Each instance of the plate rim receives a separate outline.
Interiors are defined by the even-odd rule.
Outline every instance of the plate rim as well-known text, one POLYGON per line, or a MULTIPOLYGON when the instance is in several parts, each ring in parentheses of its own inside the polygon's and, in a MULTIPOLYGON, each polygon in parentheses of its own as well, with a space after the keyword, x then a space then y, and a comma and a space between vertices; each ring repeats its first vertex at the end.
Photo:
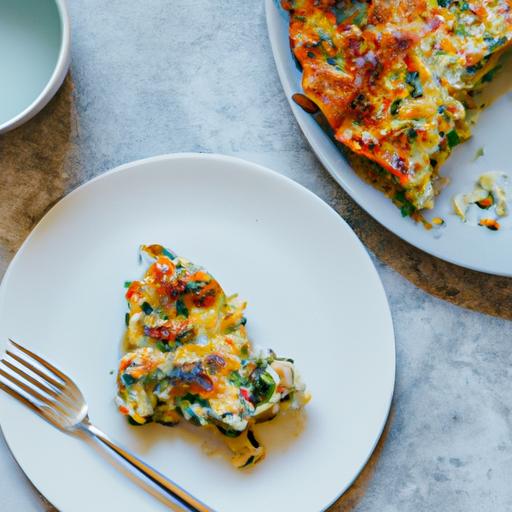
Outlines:
MULTIPOLYGON (((297 113, 298 106, 294 104, 291 95, 294 88, 287 78, 287 73, 284 65, 278 56, 277 45, 274 35, 274 28, 275 22, 273 17, 281 15, 277 6, 280 0, 265 0, 265 11, 267 30, 274 61, 282 88, 294 117, 310 147, 323 166, 337 183, 361 208, 384 228, 412 246, 434 257, 462 268, 481 273, 505 277, 512 277, 512 269, 500 271, 486 265, 485 261, 478 264, 461 261, 456 258, 444 254, 442 250, 436 250, 420 239, 412 239, 405 230, 400 230, 400 224, 387 223, 384 217, 373 211, 371 205, 367 204, 356 190, 348 184, 336 170, 327 155, 323 153, 316 143, 312 142, 315 137, 307 123, 297 113)), ((347 161, 347 168, 354 172, 347 161)), ((332 141, 326 134, 325 136, 328 140, 332 141)), ((365 186, 371 187, 370 183, 365 186)))
MULTIPOLYGON (((94 182, 99 181, 108 176, 139 166, 156 162, 185 159, 226 161, 243 166, 249 166, 260 172, 277 178, 304 193, 317 203, 328 213, 335 216, 337 220, 349 234, 356 244, 364 253, 380 288, 389 325, 390 348, 393 353, 389 395, 385 404, 385 412, 377 434, 366 455, 355 472, 353 477, 344 486, 340 486, 340 491, 320 512, 325 512, 343 496, 352 486, 368 463, 382 437, 384 431, 389 420, 396 387, 396 373, 397 361, 395 328, 388 297, 381 278, 365 246, 346 221, 328 204, 313 192, 298 182, 270 168, 246 159, 217 153, 178 152, 159 155, 135 160, 122 164, 94 177, 78 186, 65 195, 47 210, 40 220, 34 225, 9 264, 0 283, 0 300, 4 297, 7 282, 11 279, 12 270, 38 227, 63 201, 67 201, 80 191, 94 182)), ((30 475, 30 469, 26 469, 18 459, 9 439, 2 428, 2 433, 7 447, 15 462, 34 488, 43 498, 54 506, 57 501, 53 498, 47 497, 46 493, 41 490, 30 475)), ((0 429, 4 421, 0 413, 0 429)))

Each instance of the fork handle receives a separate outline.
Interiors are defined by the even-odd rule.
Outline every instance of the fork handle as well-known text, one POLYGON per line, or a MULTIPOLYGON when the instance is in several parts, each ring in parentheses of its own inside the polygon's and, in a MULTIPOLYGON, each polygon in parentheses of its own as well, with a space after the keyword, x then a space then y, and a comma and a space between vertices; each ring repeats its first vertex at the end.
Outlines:
POLYGON ((127 462, 132 467, 136 469, 165 492, 165 494, 185 512, 213 512, 211 509, 188 493, 178 485, 170 480, 153 468, 145 463, 129 451, 119 446, 100 430, 89 422, 83 422, 81 425, 83 431, 97 439, 127 462))

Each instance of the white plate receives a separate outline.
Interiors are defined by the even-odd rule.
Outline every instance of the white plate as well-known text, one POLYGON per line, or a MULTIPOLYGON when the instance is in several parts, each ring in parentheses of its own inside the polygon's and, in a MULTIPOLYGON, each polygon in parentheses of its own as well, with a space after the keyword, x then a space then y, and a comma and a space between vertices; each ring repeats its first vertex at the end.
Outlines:
MULTIPOLYGON (((89 402, 91 418, 98 426, 220 512, 275 510, 316 511, 324 509, 350 485, 372 452, 386 422, 394 385, 395 357, 393 327, 385 294, 369 255, 345 222, 319 198, 294 182, 263 167, 237 159, 210 155, 173 155, 131 163, 85 184, 58 203, 39 223, 11 263, 0 291, 0 337, 19 339, 73 376, 89 402), (289 435, 289 428, 296 432, 298 425, 276 421, 261 426, 260 433, 268 449, 267 459, 247 473, 233 468, 222 458, 204 454, 200 429, 187 431, 160 426, 130 427, 114 407, 115 375, 109 374, 117 365, 119 343, 124 327, 124 281, 139 277, 138 245, 159 241, 211 270, 228 292, 237 292, 248 301, 248 327, 251 338, 295 359, 313 396, 300 435, 289 435), (280 435, 280 423, 287 429, 280 435)), ((164 506, 117 471, 108 458, 102 457, 83 440, 62 434, 3 393, 0 397, 0 423, 12 452, 32 482, 61 512, 102 511, 108 502, 123 512, 165 510, 164 506)))
POLYGON ((484 110, 474 130, 472 139, 456 148, 442 170, 442 174, 449 177, 451 181, 438 198, 435 209, 426 214, 427 218, 441 217, 447 222, 441 230, 426 231, 421 225, 401 216, 400 212, 389 199, 362 180, 355 174, 329 136, 324 132, 313 118, 294 103, 290 96, 297 92, 302 92, 300 71, 291 54, 288 33, 288 13, 281 8, 278 0, 266 0, 267 23, 275 61, 284 91, 290 103, 293 112, 302 130, 318 157, 337 182, 371 215, 384 226, 413 245, 435 256, 464 267, 499 275, 512 276, 512 217, 507 218, 501 231, 493 232, 485 228, 462 223, 460 219, 452 213, 451 199, 457 192, 471 192, 478 176, 484 172, 496 170, 505 171, 512 180, 512 166, 509 149, 510 143, 510 120, 512 113, 512 93, 502 94, 504 90, 509 90, 512 82, 512 58, 508 61, 488 89, 482 102, 488 104, 490 97, 499 97, 490 107, 484 110), (484 147, 485 155, 475 160, 475 155, 479 147, 484 147))

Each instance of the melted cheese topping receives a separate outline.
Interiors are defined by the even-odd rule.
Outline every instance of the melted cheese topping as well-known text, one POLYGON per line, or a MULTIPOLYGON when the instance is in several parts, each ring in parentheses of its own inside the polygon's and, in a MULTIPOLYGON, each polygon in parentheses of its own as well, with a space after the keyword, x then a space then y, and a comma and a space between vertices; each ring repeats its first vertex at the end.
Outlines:
POLYGON ((127 351, 119 365, 117 402, 121 413, 127 415, 137 424, 153 421, 168 424, 177 424, 181 418, 200 426, 214 427, 228 437, 241 439, 230 444, 234 452, 233 464, 244 467, 257 462, 264 456, 264 450, 255 439, 250 427, 256 422, 269 419, 288 406, 300 409, 309 399, 292 362, 278 358, 272 351, 257 350, 252 347, 247 336, 244 313, 246 304, 235 296, 227 297, 218 282, 204 269, 158 245, 142 246, 142 252, 149 265, 142 280, 130 283, 126 293, 129 309, 125 344, 127 351))
POLYGON ((397 0, 393 2, 382 0, 365 1, 361 0, 285 0, 282 5, 290 11, 290 38, 293 51, 303 70, 303 89, 307 96, 319 106, 335 133, 335 138, 356 153, 375 162, 391 175, 396 183, 406 191, 406 197, 418 209, 432 207, 436 188, 433 182, 439 166, 447 157, 454 146, 469 137, 469 128, 465 120, 465 105, 468 93, 495 64, 500 53, 509 45, 512 38, 511 0, 397 0))

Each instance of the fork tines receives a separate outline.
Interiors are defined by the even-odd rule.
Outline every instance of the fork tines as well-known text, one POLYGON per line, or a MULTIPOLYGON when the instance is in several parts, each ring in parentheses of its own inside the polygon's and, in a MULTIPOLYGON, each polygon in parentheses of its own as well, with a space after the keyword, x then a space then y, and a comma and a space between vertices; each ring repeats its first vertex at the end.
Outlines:
POLYGON ((7 349, 3 357, 0 361, 0 388, 19 400, 55 424, 56 420, 60 425, 68 414, 76 414, 80 411, 81 405, 80 397, 76 393, 73 385, 69 385, 70 379, 55 367, 37 355, 10 339, 12 346, 15 350, 7 349))

